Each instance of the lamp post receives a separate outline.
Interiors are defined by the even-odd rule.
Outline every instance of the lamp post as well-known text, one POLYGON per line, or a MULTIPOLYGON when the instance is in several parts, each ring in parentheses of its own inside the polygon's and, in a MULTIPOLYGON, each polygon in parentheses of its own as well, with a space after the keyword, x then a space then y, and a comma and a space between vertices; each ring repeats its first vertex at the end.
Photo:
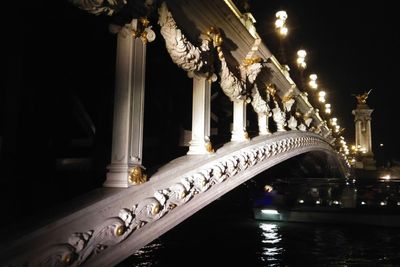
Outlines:
POLYGON ((307 55, 306 51, 302 49, 297 51, 297 60, 296 58, 297 67, 299 68, 300 76, 300 80, 301 86, 303 87, 303 91, 305 89, 304 78, 304 70, 306 69, 307 65, 305 59, 306 55, 307 55))
POLYGON ((286 26, 287 15, 286 11, 281 10, 281 11, 276 12, 275 17, 276 15, 275 27, 278 33, 279 39, 279 44, 280 54, 281 60, 283 64, 286 64, 286 58, 283 43, 283 38, 285 38, 288 32, 288 28, 286 26))
POLYGON ((316 74, 310 74, 309 77, 309 81, 308 83, 310 88, 314 90, 316 90, 318 88, 317 79, 318 78, 316 74))

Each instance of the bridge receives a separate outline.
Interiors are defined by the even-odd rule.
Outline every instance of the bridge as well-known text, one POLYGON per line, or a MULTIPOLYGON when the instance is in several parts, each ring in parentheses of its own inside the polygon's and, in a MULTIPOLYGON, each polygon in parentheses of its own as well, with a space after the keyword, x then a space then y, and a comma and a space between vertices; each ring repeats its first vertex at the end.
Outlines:
MULTIPOLYGON (((292 79, 286 66, 281 65, 257 34, 251 13, 243 13, 229 0, 211 0, 193 1, 175 0, 164 2, 157 6, 159 33, 155 32, 140 12, 126 25, 110 25, 110 30, 117 35, 117 57, 112 150, 107 176, 102 188, 91 191, 68 204, 66 208, 55 214, 17 238, 13 237, 2 243, 0 262, 5 266, 111 266, 118 263, 232 189, 274 166, 287 160, 306 153, 325 162, 326 166, 347 177, 349 173, 348 166, 340 144, 340 138, 310 102, 306 93, 301 91, 292 79), (171 60, 193 80, 192 111, 192 126, 187 154, 177 158, 149 173, 142 164, 143 150, 143 125, 148 122, 144 120, 144 103, 145 85, 146 67, 146 48, 156 35, 162 36, 171 60), (210 125, 213 115, 211 111, 212 100, 211 89, 215 85, 232 104, 232 117, 230 141, 214 145, 210 125), (248 132, 249 119, 256 119, 249 124, 256 125, 256 131, 248 132)), ((116 13, 121 7, 75 0, 75 5, 92 13, 116 13)), ((145 11, 155 7, 134 1, 142 4, 145 11)))

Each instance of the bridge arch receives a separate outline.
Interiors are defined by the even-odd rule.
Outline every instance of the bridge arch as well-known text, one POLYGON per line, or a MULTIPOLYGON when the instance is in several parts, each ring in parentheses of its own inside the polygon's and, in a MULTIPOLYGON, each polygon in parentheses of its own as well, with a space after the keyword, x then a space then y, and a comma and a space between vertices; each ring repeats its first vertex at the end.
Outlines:
POLYGON ((116 264, 212 202, 236 187, 264 171, 284 161, 305 153, 322 153, 333 160, 335 165, 344 176, 348 176, 346 166, 326 139, 317 134, 299 131, 288 131, 265 136, 259 136, 246 142, 230 142, 211 155, 187 155, 172 161, 158 170, 147 183, 124 189, 113 189, 118 191, 110 194, 110 189, 97 191, 101 199, 93 204, 82 208, 28 235, 25 239, 13 243, 4 253, 10 257, 18 253, 17 265, 24 265, 28 259, 32 266, 42 266, 50 262, 54 264, 64 264, 66 260, 74 266, 98 266, 102 265, 111 266, 116 264))

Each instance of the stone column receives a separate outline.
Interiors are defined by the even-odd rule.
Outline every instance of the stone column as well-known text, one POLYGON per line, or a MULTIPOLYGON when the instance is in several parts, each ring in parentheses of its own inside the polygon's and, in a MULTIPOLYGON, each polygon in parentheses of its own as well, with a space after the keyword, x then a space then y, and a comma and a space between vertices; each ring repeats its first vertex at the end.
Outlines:
POLYGON ((372 149, 371 124, 371 115, 374 109, 370 109, 367 104, 363 103, 358 103, 357 108, 352 112, 355 117, 355 129, 356 145, 362 147, 362 149, 365 149, 365 153, 362 153, 361 156, 360 161, 356 163, 356 168, 362 168, 368 170, 376 170, 375 160, 373 158, 374 155, 372 149))
POLYGON ((373 154, 372 149, 372 143, 371 126, 371 119, 367 119, 365 123, 366 123, 366 133, 367 131, 366 139, 367 139, 365 143, 366 143, 367 147, 367 150, 369 154, 373 154))
MULTIPOLYGON (((107 178, 103 185, 106 187, 128 187, 145 181, 145 176, 142 172, 143 168, 142 163, 143 124, 144 104, 145 68, 146 50, 146 46, 140 38, 134 38, 133 34, 128 34, 121 30, 118 34, 116 68, 116 78, 114 102, 114 113, 111 162, 108 168, 107 178)), ((134 19, 132 23, 137 23, 134 19)))
POLYGON ((231 141, 244 141, 249 140, 248 134, 246 130, 246 102, 243 100, 235 100, 237 101, 233 101, 233 126, 231 138, 231 141))
POLYGON ((190 142, 189 150, 187 154, 189 155, 208 154, 214 152, 209 138, 210 134, 210 117, 211 85, 211 81, 203 77, 197 76, 195 75, 193 78, 193 86, 192 129, 192 139, 190 142))
POLYGON ((264 113, 258 113, 258 121, 259 135, 267 135, 271 134, 268 127, 268 115, 264 113))

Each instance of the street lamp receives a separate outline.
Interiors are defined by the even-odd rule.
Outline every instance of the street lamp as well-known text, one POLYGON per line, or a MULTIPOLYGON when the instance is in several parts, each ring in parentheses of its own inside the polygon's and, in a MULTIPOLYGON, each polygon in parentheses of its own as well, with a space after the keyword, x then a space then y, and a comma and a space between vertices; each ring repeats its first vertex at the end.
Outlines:
POLYGON ((281 11, 276 12, 276 14, 275 14, 277 19, 275 22, 275 26, 278 31, 279 34, 283 37, 284 37, 287 35, 288 31, 288 29, 285 24, 287 17, 288 17, 286 11, 281 10, 281 11))
POLYGON ((316 90, 318 87, 318 85, 316 81, 317 81, 317 76, 316 74, 312 74, 310 75, 309 76, 309 83, 308 83, 311 89, 312 89, 316 90))
POLYGON ((305 89, 304 82, 304 70, 306 69, 307 65, 305 59, 306 55, 307 55, 306 51, 302 49, 297 51, 297 57, 296 62, 300 72, 300 81, 302 88, 303 86, 303 90, 305 89))
POLYGON ((327 103, 325 105, 325 113, 327 114, 331 114, 331 104, 327 103))
POLYGON ((281 10, 281 11, 276 12, 275 17, 276 15, 275 27, 278 33, 279 37, 279 42, 280 42, 279 46, 281 59, 283 64, 287 63, 286 62, 286 59, 283 44, 283 38, 285 38, 288 33, 288 29, 286 26, 287 15, 286 11, 281 10))
POLYGON ((322 90, 318 92, 318 98, 319 102, 324 103, 325 103, 326 99, 325 101, 326 92, 322 90))
POLYGON ((305 50, 298 50, 297 53, 297 58, 296 62, 299 69, 302 70, 306 69, 307 63, 306 65, 305 58, 307 54, 305 50))

